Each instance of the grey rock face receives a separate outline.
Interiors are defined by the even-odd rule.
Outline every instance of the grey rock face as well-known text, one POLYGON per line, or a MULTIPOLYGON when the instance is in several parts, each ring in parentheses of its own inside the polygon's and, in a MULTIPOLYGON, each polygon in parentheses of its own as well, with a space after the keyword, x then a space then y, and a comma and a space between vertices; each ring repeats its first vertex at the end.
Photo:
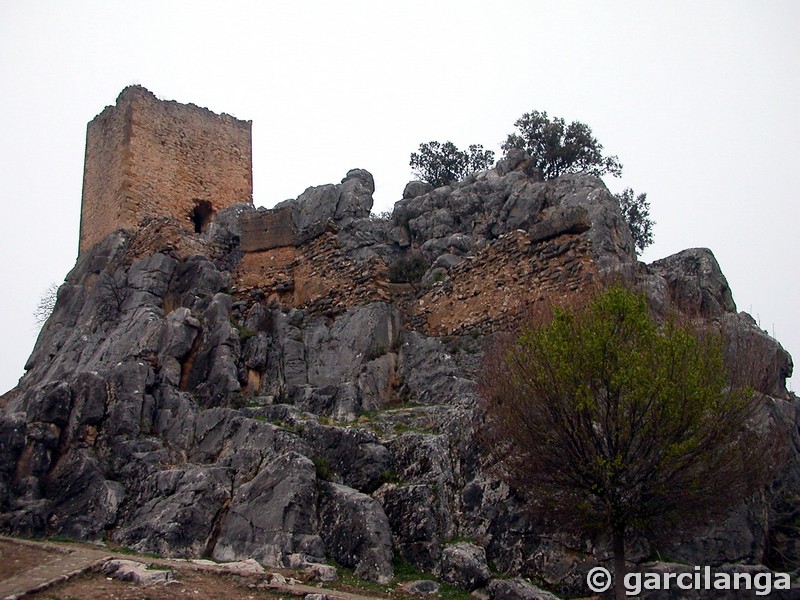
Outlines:
POLYGON ((545 240, 561 232, 585 232, 591 240, 595 263, 602 274, 612 277, 616 274, 630 275, 635 261, 634 245, 629 229, 620 212, 618 200, 608 191, 599 179, 584 175, 567 175, 547 182, 527 171, 528 161, 524 155, 502 160, 497 169, 479 173, 454 186, 447 186, 421 193, 422 188, 409 191, 395 206, 393 219, 407 230, 410 243, 420 246, 433 260, 449 248, 448 240, 454 233, 481 239, 493 239, 500 235, 516 229, 530 230, 536 239, 545 240))
POLYGON ((341 227, 354 219, 366 219, 369 215, 373 204, 374 180, 370 173, 362 169, 352 169, 338 186, 331 184, 307 188, 297 199, 281 202, 275 208, 292 207, 292 221, 299 235, 300 241, 307 241, 321 234, 331 223, 341 227))
POLYGON ((420 181, 410 181, 405 187, 402 196, 403 199, 412 199, 430 192, 433 188, 432 184, 420 181))
POLYGON ((395 546, 402 557, 418 568, 428 571, 435 571, 441 558, 441 548, 447 534, 448 519, 433 485, 421 485, 387 486, 377 491, 376 496, 381 503, 389 521, 394 537, 395 546))
POLYGON ((315 468, 311 460, 299 454, 291 452, 276 459, 268 465, 251 481, 240 487, 230 503, 212 554, 215 559, 225 561, 253 558, 263 564, 276 567, 285 566, 287 555, 300 554, 312 562, 324 562, 324 550, 322 541, 316 533, 317 529, 316 505, 317 497, 315 468))
POLYGON ((532 225, 529 231, 532 244, 542 242, 563 234, 579 234, 589 230, 591 225, 588 211, 582 206, 556 206, 542 211, 542 220, 532 225))
POLYGON ((329 328, 320 322, 310 329, 305 338, 308 358, 308 383, 314 386, 319 387, 356 379, 362 365, 383 355, 398 344, 400 330, 399 315, 394 307, 379 302, 349 310, 334 322, 333 326, 329 328))
POLYGON ((727 312, 736 312, 736 307, 728 283, 711 251, 703 248, 688 249, 652 263, 648 267, 666 280, 672 305, 688 314, 706 317, 718 317, 727 312))
POLYGON ((321 534, 327 548, 333 558, 342 565, 353 569, 355 574, 359 577, 380 583, 387 583, 393 578, 391 531, 388 520, 379 503, 372 498, 351 488, 332 483, 327 483, 322 486, 320 505, 321 534))
POLYGON ((386 473, 392 469, 392 458, 386 447, 380 444, 376 435, 367 431, 309 424, 304 436, 315 454, 326 459, 331 470, 341 477, 343 484, 366 493, 371 493, 380 486, 386 473))
POLYGON ((486 561, 486 554, 483 548, 467 542, 460 542, 445 547, 442 555, 441 566, 441 576, 443 580, 454 585, 468 590, 472 590, 486 586, 492 577, 486 561))
POLYGON ((206 555, 211 540, 215 521, 226 503, 230 500, 231 480, 227 470, 219 468, 206 468, 196 465, 188 465, 184 467, 158 471, 145 480, 131 517, 125 520, 128 524, 114 533, 114 540, 141 552, 188 558, 206 555))

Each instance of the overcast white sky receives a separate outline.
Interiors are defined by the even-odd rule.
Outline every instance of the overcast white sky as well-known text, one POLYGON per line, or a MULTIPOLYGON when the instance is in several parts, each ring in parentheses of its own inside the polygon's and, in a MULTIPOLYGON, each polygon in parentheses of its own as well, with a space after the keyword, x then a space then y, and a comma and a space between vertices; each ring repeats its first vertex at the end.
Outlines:
POLYGON ((37 335, 32 313, 47 284, 62 281, 76 259, 86 124, 131 83, 142 84, 161 98, 189 102, 253 121, 255 203, 267 206, 300 193, 308 186, 339 181, 351 167, 367 168, 376 177, 376 210, 389 210, 410 178, 409 155, 422 141, 451 140, 461 147, 477 142, 496 150, 522 113, 536 109, 589 124, 609 154, 617 154, 624 165, 623 178, 605 180, 614 193, 628 187, 647 192, 656 224, 654 245, 642 256, 646 263, 690 247, 711 247, 726 274, 739 309, 749 312, 800 361, 800 324, 794 310, 799 293, 797 231, 800 201, 792 184, 800 160, 800 3, 794 0, 629 2, 596 1, 380 1, 348 2, 54 1, 0 0, 0 198, 3 224, 0 239, 0 393, 16 384, 37 335))

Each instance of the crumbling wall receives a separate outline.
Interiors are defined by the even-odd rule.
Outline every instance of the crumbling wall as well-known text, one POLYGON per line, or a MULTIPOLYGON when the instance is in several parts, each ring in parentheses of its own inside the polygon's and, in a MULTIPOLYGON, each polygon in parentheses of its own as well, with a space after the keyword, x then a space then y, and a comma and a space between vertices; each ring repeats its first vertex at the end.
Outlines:
POLYGON ((562 234, 544 241, 535 241, 528 232, 518 230, 503 235, 484 250, 466 258, 450 270, 445 281, 435 284, 405 307, 410 317, 411 327, 425 331, 428 335, 458 335, 468 333, 486 334, 509 329, 538 301, 548 299, 555 301, 562 297, 573 297, 582 293, 590 293, 600 280, 591 253, 591 243, 584 234, 562 234))
POLYGON ((161 101, 143 87, 131 86, 122 91, 115 106, 108 107, 88 125, 81 221, 80 251, 83 251, 116 229, 138 227, 145 217, 176 216, 188 231, 202 231, 216 211, 239 202, 252 202, 252 170, 251 123, 215 113, 191 104, 186 105, 171 101, 161 101))
POLYGON ((300 243, 298 232, 292 221, 292 207, 286 207, 270 210, 261 210, 255 213, 247 214, 243 216, 240 222, 241 230, 241 247, 244 252, 252 252, 297 245, 300 243))

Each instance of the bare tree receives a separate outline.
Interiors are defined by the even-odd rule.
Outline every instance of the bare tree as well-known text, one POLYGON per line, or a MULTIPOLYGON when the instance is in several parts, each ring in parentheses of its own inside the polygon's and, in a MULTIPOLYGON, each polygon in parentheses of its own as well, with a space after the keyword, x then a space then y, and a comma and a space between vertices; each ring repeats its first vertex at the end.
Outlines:
POLYGON ((124 269, 120 269, 115 270, 102 273, 97 283, 99 293, 101 314, 102 319, 107 319, 113 316, 121 314, 125 303, 133 289, 128 285, 127 274, 124 269))
POLYGON ((761 485, 765 477, 767 437, 750 427, 758 406, 751 394, 734 385, 724 363, 720 339, 672 320, 659 325, 650 314, 644 298, 620 287, 612 287, 581 307, 569 311, 555 308, 549 321, 531 324, 520 336, 489 353, 481 387, 485 417, 485 436, 488 450, 501 476, 528 501, 530 508, 559 529, 582 534, 611 534, 617 598, 624 598, 625 536, 634 531, 651 536, 654 532, 722 516, 761 485))
POLYGON ((59 286, 55 283, 51 283, 42 294, 36 307, 33 313, 35 325, 39 328, 41 328, 50 316, 55 308, 59 286))

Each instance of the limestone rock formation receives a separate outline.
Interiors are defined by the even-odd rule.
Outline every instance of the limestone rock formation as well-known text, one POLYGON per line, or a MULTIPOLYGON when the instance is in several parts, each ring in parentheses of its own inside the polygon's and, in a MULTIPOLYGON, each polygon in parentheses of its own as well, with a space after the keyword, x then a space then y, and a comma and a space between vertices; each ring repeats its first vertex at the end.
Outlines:
MULTIPOLYGON (((486 586, 494 598, 551 597, 521 579, 489 581, 491 571, 536 580, 569 593, 585 592, 585 572, 610 557, 603 541, 573 540, 544 529, 512 490, 489 474, 476 434, 475 384, 486 339, 512 327, 537 300, 584 294, 620 277, 640 287, 662 315, 674 309, 721 330, 731 350, 746 350, 757 375, 752 384, 769 402, 772 420, 791 432, 791 456, 772 487, 773 498, 755 499, 706 532, 688 532, 667 554, 693 564, 749 562, 794 569, 799 555, 795 500, 800 497, 798 401, 783 385, 793 366, 787 353, 744 313, 737 313, 732 293, 710 251, 695 249, 646 265, 639 263, 616 200, 597 178, 572 174, 545 183, 523 154, 515 153, 492 170, 474 174, 461 183, 435 189, 420 183, 409 184, 389 221, 369 217, 375 183, 365 170, 351 170, 340 184, 315 187, 270 212, 244 204, 221 210, 204 233, 195 234, 161 216, 136 229, 116 231, 81 255, 59 291, 55 310, 44 326, 18 386, 0 399, 0 531, 27 536, 61 535, 88 540, 110 540, 141 551, 224 560, 255 559, 268 566, 309 566, 332 559, 371 581, 389 581, 394 556, 467 589, 486 586), (391 284, 387 269, 413 251, 431 264, 421 283, 391 284)), ((631 558, 642 562, 655 550, 641 540, 631 558)))

